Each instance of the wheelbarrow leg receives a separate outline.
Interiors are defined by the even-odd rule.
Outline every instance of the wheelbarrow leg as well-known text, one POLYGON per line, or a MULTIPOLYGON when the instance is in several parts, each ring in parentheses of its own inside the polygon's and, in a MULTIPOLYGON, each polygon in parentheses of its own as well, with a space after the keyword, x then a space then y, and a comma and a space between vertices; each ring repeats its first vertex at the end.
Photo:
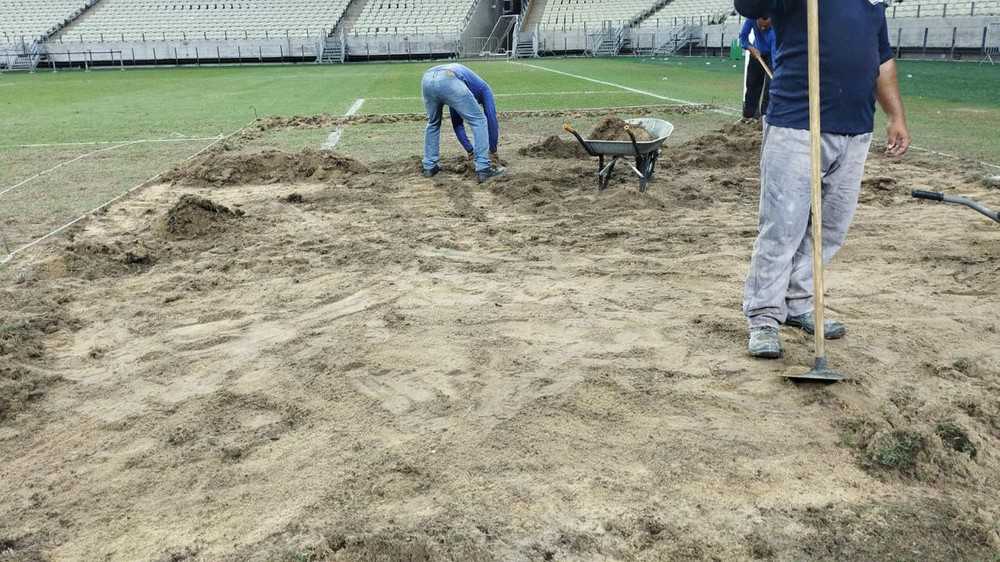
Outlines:
POLYGON ((600 172, 599 177, 599 191, 606 190, 609 184, 611 176, 612 176, 617 162, 617 158, 614 158, 609 165, 600 172))

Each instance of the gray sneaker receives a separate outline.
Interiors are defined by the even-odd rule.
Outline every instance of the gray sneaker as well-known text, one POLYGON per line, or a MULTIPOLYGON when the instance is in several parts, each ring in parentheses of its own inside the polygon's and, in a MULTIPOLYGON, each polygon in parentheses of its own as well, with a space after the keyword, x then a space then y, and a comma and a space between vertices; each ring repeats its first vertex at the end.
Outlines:
POLYGON ((769 327, 751 328, 748 349, 751 356, 758 358, 775 359, 781 357, 783 352, 778 328, 767 326, 769 327))
MULTIPOLYGON (((813 311, 805 314, 797 316, 789 316, 786 321, 787 326, 799 328, 811 335, 815 333, 815 321, 813 311)), ((824 333, 824 338, 830 340, 843 338, 847 331, 846 327, 843 323, 833 320, 825 320, 824 323, 825 328, 824 333)))

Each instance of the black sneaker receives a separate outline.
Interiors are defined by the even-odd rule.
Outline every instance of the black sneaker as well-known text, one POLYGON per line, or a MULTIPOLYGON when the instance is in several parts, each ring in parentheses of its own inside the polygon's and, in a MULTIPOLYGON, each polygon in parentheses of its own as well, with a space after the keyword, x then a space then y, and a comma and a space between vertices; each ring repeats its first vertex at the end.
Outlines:
POLYGON ((503 176, 507 173, 504 168, 491 166, 491 167, 485 170, 477 172, 478 183, 483 183, 497 177, 503 176))
POLYGON ((436 175, 441 170, 439 166, 435 165, 432 169, 424 169, 422 172, 423 177, 430 178, 436 175))

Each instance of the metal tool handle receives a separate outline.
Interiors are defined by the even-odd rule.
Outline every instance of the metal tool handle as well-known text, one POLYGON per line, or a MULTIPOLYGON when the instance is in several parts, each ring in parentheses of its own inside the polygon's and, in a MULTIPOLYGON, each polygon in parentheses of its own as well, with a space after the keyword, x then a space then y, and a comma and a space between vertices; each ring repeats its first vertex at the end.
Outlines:
POLYGON ((910 194, 915 198, 935 201, 968 207, 996 222, 1000 223, 1000 211, 994 211, 975 201, 963 197, 947 195, 937 192, 928 192, 915 190, 910 194))
POLYGON ((918 190, 914 190, 911 194, 913 198, 922 199, 936 201, 944 201, 944 194, 939 192, 931 192, 918 190))

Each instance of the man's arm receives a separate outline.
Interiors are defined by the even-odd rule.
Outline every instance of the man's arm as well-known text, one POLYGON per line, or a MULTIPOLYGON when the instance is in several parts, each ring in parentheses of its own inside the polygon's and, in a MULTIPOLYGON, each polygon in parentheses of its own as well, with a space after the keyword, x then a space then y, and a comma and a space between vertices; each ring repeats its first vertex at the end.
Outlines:
POLYGON ((472 145, 467 136, 464 126, 464 121, 460 115, 449 107, 449 113, 455 134, 459 142, 467 153, 473 153, 474 150, 472 145))
POLYGON ((742 27, 739 35, 739 39, 741 47, 745 50, 749 50, 751 47, 749 43, 749 34, 753 26, 753 19, 747 19, 744 23, 742 27))
POLYGON ((892 157, 899 157, 906 153, 910 145, 911 140, 906 121, 905 112, 900 93, 895 60, 891 58, 880 65, 880 72, 877 82, 876 91, 879 104, 888 117, 886 154, 892 157))
POLYGON ((498 150, 499 136, 499 126, 494 97, 491 90, 487 87, 483 94, 482 104, 487 121, 489 137, 490 152, 496 154, 498 150))

